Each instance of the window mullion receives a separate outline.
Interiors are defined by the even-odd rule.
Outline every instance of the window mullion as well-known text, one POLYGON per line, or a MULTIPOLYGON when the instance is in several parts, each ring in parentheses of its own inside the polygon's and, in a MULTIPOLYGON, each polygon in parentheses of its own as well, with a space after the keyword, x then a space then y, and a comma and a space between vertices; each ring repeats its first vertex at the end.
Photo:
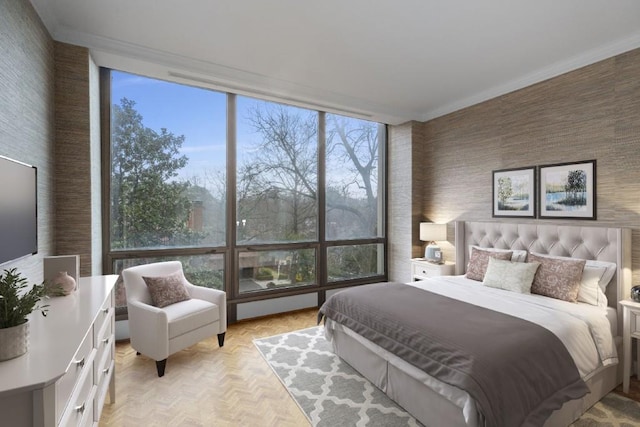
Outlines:
POLYGON ((318 112, 318 168, 317 185, 318 221, 318 240, 319 244, 317 256, 317 283, 321 286, 327 284, 327 274, 326 233, 326 189, 325 185, 326 179, 326 134, 325 130, 326 126, 326 112, 318 112))
POLYGON ((236 225, 237 201, 237 192, 236 188, 237 180, 237 139, 236 116, 236 95, 229 93, 227 95, 227 169, 226 173, 227 181, 226 192, 227 196, 226 201, 226 211, 227 215, 226 228, 227 235, 226 238, 228 251, 226 259, 225 286, 225 290, 231 299, 239 295, 239 257, 236 250, 237 242, 237 229, 236 225))

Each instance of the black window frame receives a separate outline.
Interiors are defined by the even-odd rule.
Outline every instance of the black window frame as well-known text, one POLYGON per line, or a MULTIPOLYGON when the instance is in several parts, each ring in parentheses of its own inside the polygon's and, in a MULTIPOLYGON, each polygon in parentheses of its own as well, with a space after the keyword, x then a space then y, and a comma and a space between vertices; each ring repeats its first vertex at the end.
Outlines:
POLYGON ((100 67, 100 73, 102 202, 102 228, 103 274, 114 274, 114 265, 117 260, 174 256, 223 255, 225 268, 224 281, 224 289, 227 293, 228 314, 229 322, 236 321, 236 305, 251 302, 311 293, 318 293, 318 307, 326 300, 326 291, 388 280, 387 207, 387 153, 388 127, 383 124, 383 135, 378 149, 379 163, 378 193, 383 198, 379 221, 380 228, 378 237, 354 239, 326 240, 326 205, 325 178, 326 174, 325 137, 325 112, 317 110, 318 114, 318 181, 317 186, 318 208, 318 240, 303 242, 246 244, 236 244, 236 147, 236 116, 235 112, 236 94, 227 91, 227 128, 226 205, 226 246, 123 250, 111 250, 110 232, 111 176, 111 69, 100 67), (316 283, 309 285, 259 290, 243 293, 239 292, 239 253, 246 252, 282 249, 314 249, 316 253, 316 283), (327 251, 328 247, 362 245, 367 244, 381 244, 383 249, 383 274, 339 281, 328 282, 327 251))

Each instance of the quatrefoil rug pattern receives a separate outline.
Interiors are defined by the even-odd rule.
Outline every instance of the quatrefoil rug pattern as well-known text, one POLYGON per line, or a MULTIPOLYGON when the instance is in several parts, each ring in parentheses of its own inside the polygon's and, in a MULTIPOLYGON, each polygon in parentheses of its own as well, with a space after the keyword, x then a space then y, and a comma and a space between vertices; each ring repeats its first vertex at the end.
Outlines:
POLYGON ((268 338, 254 340, 255 345, 302 410, 313 426, 335 426, 339 425, 362 426, 418 426, 422 425, 352 368, 333 353, 330 344, 325 340, 323 326, 319 326, 268 338))
MULTIPOLYGON (((319 326, 271 337, 254 340, 254 344, 314 427, 347 425, 360 427, 423 426, 352 368, 333 353, 330 344, 325 340, 323 327, 319 326)), ((600 426, 623 427, 640 425, 640 403, 615 393, 611 392, 591 408, 570 427, 591 427, 600 426)))

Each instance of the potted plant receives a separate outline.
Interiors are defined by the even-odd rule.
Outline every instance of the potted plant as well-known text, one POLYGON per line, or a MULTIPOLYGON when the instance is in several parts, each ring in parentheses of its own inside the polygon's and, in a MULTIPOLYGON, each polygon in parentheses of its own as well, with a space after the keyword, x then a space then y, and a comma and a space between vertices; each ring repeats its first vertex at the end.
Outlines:
POLYGON ((41 300, 45 297, 46 293, 44 284, 39 285, 35 284, 27 291, 27 280, 13 267, 0 275, 0 361, 11 359, 24 354, 28 350, 29 332, 28 315, 37 309, 46 317, 48 305, 40 305, 41 300))

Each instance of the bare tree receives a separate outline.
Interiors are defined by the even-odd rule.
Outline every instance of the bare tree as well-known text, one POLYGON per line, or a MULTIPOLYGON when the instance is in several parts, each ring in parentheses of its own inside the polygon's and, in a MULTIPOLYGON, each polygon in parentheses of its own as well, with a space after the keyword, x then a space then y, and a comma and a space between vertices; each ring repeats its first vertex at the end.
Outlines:
MULTIPOLYGON (((265 102, 251 109, 247 121, 260 138, 249 157, 238 168, 237 196, 238 200, 238 218, 245 218, 254 225, 247 227, 241 240, 263 239, 267 236, 280 236, 288 240, 313 237, 316 229, 317 214, 318 117, 317 113, 265 102), (287 215, 287 221, 272 220, 281 215, 287 215)), ((331 114, 327 114, 326 137, 327 180, 326 201, 329 222, 339 223, 337 227, 328 227, 329 238, 373 237, 377 235, 378 215, 378 169, 381 132, 379 124, 331 114)))
POLYGON ((341 199, 327 198, 327 210, 336 210, 356 216, 356 223, 361 227, 360 234, 364 236, 373 236, 377 235, 378 203, 377 191, 379 154, 381 134, 378 123, 356 120, 342 116, 327 114, 327 169, 331 165, 332 172, 329 177, 328 183, 337 194, 342 194, 341 199), (364 207, 357 203, 353 200, 364 200, 364 207), (342 173, 332 173, 338 170, 342 173))
MULTIPOLYGON (((315 227, 308 227, 309 223, 315 224, 317 213, 317 113, 305 112, 278 104, 259 104, 251 110, 248 120, 256 133, 260 135, 260 141, 247 161, 238 167, 238 218, 250 218, 254 224, 258 224, 260 229, 252 228, 248 233, 265 236, 270 235, 277 239, 295 240, 300 237, 309 237, 309 230, 315 231, 315 227), (283 221, 272 221, 277 216, 287 216, 283 221)), ((244 235, 245 240, 252 240, 253 235, 244 235)))

